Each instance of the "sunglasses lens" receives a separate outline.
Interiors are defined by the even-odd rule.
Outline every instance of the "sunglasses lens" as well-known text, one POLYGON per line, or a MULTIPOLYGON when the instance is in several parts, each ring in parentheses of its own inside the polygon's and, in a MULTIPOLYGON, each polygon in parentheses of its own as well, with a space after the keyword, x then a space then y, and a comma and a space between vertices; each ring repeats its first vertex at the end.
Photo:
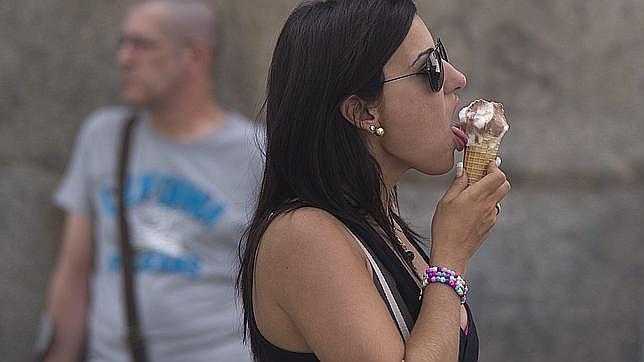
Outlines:
POLYGON ((443 69, 442 58, 439 51, 434 50, 428 56, 426 65, 428 82, 433 92, 438 92, 442 88, 444 79, 444 73, 443 69))

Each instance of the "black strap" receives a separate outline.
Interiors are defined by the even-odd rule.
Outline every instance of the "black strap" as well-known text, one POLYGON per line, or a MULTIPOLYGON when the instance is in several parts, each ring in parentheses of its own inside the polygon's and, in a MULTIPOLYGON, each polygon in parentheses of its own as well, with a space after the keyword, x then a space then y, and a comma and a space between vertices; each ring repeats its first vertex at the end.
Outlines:
POLYGON ((121 256, 123 268, 123 293, 126 311, 127 341, 132 357, 135 362, 147 362, 147 356, 144 339, 139 321, 136 302, 134 270, 135 258, 135 252, 130 241, 129 230, 126 215, 125 188, 129 154, 130 141, 133 127, 136 122, 137 116, 133 113, 127 120, 122 131, 121 148, 118 163, 118 214, 120 230, 120 234, 121 256))

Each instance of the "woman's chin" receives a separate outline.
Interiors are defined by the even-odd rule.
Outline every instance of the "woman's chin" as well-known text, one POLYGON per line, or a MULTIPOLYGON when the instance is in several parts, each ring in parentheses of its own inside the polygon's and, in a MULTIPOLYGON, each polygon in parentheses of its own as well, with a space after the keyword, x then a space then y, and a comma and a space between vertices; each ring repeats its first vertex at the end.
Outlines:
POLYGON ((439 165, 436 164, 428 165, 424 167, 413 168, 417 171, 427 175, 436 176, 442 175, 446 174, 452 170, 454 166, 454 161, 452 158, 451 162, 439 165))

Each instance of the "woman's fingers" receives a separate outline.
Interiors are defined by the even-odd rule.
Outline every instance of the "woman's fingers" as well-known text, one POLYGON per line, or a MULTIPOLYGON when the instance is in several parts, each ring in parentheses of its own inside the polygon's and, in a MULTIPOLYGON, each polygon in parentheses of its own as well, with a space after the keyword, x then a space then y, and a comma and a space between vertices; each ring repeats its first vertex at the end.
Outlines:
POLYGON ((509 181, 506 180, 503 184, 499 186, 495 192, 493 193, 491 198, 494 203, 498 203, 499 202, 508 194, 511 189, 511 185, 509 181))
POLYGON ((446 192, 443 199, 450 200, 458 196, 467 186, 467 176, 464 170, 463 166, 463 162, 458 162, 456 166, 456 176, 452 183, 450 187, 446 192))
POLYGON ((488 167, 486 175, 482 179, 471 186, 469 188, 472 193, 480 196, 476 198, 480 200, 486 198, 491 195, 495 194, 498 189, 503 186, 506 181, 507 181, 506 176, 498 167, 495 161, 491 161, 488 167))

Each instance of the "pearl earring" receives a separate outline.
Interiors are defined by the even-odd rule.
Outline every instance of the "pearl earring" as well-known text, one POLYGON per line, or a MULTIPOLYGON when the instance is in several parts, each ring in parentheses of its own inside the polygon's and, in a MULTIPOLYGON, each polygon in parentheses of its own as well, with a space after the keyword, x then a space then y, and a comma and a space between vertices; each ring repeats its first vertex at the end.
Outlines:
POLYGON ((376 126, 372 124, 373 125, 369 125, 368 129, 370 133, 374 134, 380 137, 382 137, 383 136, 385 132, 383 128, 381 127, 376 127, 376 126))

